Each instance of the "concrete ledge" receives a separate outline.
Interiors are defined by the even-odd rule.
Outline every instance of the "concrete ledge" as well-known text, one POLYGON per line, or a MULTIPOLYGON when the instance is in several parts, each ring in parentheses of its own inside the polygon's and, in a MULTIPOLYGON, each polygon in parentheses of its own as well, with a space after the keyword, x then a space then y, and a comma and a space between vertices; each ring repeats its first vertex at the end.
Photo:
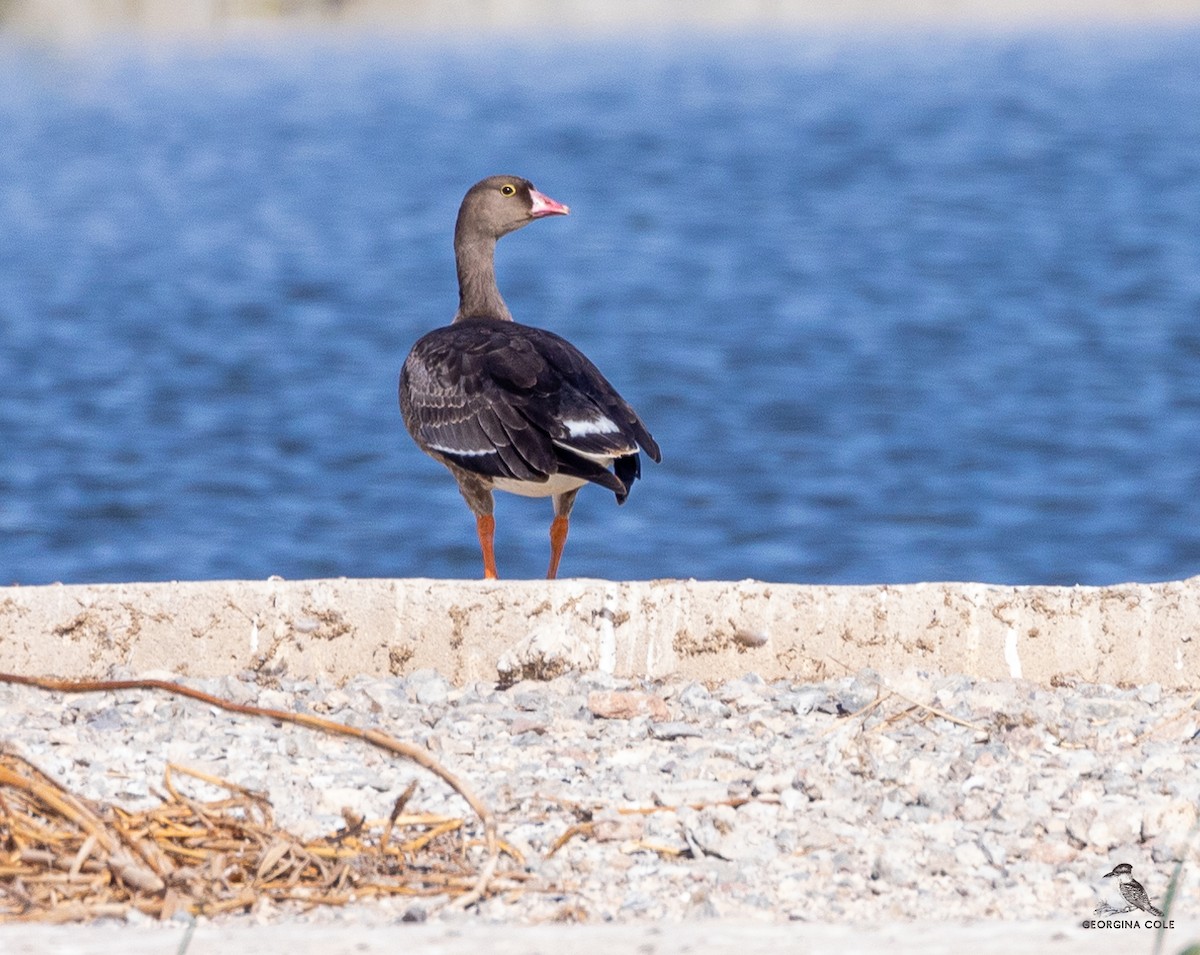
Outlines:
POLYGON ((458 682, 552 676, 570 667, 599 668, 620 676, 715 681, 752 671, 768 679, 820 680, 871 667, 884 674, 916 669, 996 679, 1023 678, 1044 683, 1065 680, 1187 688, 1200 687, 1200 576, 1185 581, 1100 587, 1016 587, 961 583, 837 587, 743 582, 482 581, 335 579, 0 587, 0 671, 67 677, 105 676, 114 665, 137 674, 158 669, 195 677, 247 672, 342 681, 360 673, 399 674, 432 667, 458 682))

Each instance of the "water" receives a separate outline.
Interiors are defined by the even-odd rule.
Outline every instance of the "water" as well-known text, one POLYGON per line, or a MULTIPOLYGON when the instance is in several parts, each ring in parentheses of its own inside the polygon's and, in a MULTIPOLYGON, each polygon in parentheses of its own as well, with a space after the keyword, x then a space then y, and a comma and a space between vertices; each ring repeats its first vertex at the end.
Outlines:
MULTIPOLYGON (((492 171, 520 172, 574 209, 571 218, 537 223, 500 243, 500 283, 517 318, 563 333, 589 354, 639 410, 665 451, 621 509, 604 490, 585 489, 576 508, 563 574, 626 578, 683 577, 846 583, 952 579, 1072 584, 1179 578, 1200 573, 1200 29, 1114 33, 582 43, 559 49, 447 42, 420 47, 366 41, 148 50, 111 47, 64 55, 0 44, 0 582, 341 576, 479 576, 473 522, 447 473, 412 446, 396 410, 396 373, 413 340, 451 317, 456 301, 449 232, 464 188, 492 171)), ((497 509, 501 575, 528 578, 545 572, 549 503, 502 497, 497 509)))

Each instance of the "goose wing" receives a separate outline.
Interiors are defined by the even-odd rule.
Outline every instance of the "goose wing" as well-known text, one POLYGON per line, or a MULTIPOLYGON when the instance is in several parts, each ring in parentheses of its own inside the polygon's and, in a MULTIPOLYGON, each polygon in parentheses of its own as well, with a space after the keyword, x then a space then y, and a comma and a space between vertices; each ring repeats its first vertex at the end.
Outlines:
POLYGON ((462 320, 422 337, 405 362, 400 381, 400 402, 406 425, 418 444, 428 452, 463 469, 485 477, 541 482, 557 472, 572 475, 606 486, 623 498, 639 470, 636 457, 639 449, 660 461, 660 449, 638 416, 583 353, 557 334, 507 321, 483 318, 462 320), (617 458, 618 476, 607 468, 617 458))

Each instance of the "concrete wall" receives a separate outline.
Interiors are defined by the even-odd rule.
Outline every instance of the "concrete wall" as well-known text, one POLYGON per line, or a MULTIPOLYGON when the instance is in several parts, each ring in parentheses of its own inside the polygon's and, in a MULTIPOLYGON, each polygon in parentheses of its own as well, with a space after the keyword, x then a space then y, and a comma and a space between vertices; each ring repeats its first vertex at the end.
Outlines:
POLYGON ((431 667, 458 681, 551 676, 567 667, 598 668, 623 676, 676 677, 715 681, 751 671, 769 679, 815 680, 836 677, 870 665, 884 674, 916 669, 991 678, 1021 677, 1044 683, 1075 680, 1116 684, 1160 683, 1165 687, 1200 687, 1200 576, 1186 581, 1096 588, 1012 587, 954 583, 845 587, 739 582, 479 581, 391 580, 233 581, 0 588, 0 670, 34 675, 105 676, 114 665, 139 675, 153 670, 200 677, 247 671, 344 680, 358 673, 398 674, 431 667))

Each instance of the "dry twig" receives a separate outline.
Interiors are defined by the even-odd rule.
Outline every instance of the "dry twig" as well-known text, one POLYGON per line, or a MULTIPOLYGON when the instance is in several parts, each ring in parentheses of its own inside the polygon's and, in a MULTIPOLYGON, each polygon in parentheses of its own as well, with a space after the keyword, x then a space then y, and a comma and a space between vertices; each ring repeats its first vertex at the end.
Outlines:
POLYGON ((1134 741, 1134 745, 1138 745, 1167 727, 1181 720, 1194 711, 1200 701, 1200 694, 1197 694, 1177 713, 1157 723, 1137 737, 1134 741))

